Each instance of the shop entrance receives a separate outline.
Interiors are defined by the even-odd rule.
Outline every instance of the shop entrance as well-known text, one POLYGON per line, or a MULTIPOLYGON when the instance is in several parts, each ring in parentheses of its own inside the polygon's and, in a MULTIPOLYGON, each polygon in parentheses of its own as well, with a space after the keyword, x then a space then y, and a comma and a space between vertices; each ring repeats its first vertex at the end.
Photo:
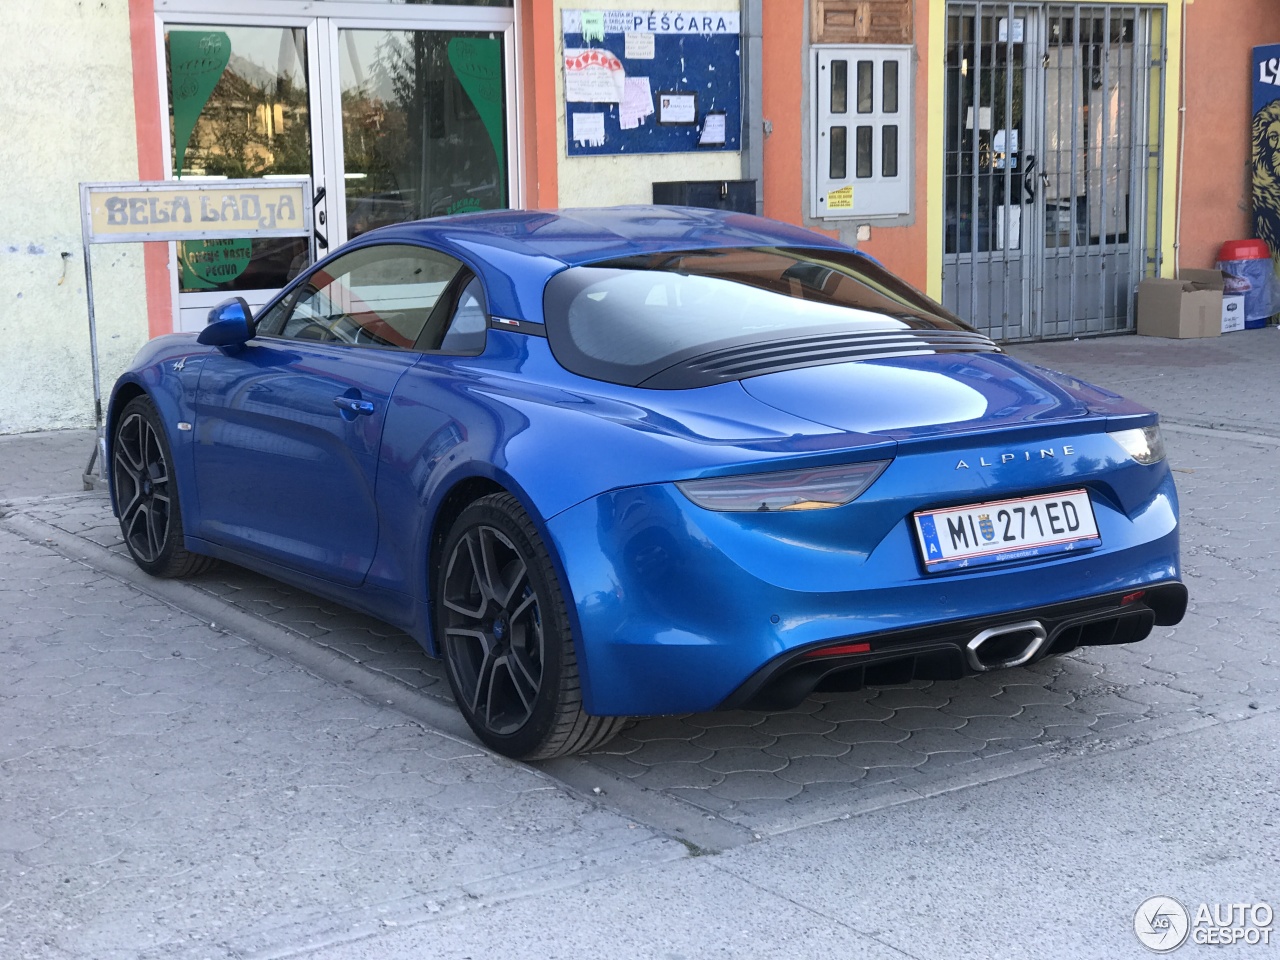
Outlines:
POLYGON ((945 139, 943 303, 992 337, 1004 341, 1067 338, 1133 330, 1134 292, 1140 280, 1159 271, 1160 151, 1163 121, 1164 22, 1162 9, 1130 5, 952 2, 948 4, 945 139))
POLYGON ((518 201, 514 162, 514 13, 509 0, 447 7, 385 3, 276 0, 250 3, 187 4, 181 13, 167 2, 161 15, 165 98, 169 121, 168 175, 174 179, 312 176, 315 232, 311 238, 190 241, 174 245, 174 284, 179 310, 178 329, 201 329, 209 308, 234 293, 258 308, 308 263, 348 239, 384 224, 454 213, 507 207, 518 201))

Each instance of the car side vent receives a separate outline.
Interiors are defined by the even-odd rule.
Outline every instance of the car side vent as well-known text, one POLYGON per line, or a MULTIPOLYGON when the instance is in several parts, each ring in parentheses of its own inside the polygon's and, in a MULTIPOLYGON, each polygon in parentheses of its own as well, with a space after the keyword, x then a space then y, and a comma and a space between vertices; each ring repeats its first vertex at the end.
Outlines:
POLYGON ((669 367, 645 380, 640 386, 663 389, 689 388, 804 367, 854 361, 936 354, 1002 352, 995 343, 980 333, 957 330, 952 331, 931 329, 876 331, 804 336, 760 343, 743 344, 699 355, 669 367))

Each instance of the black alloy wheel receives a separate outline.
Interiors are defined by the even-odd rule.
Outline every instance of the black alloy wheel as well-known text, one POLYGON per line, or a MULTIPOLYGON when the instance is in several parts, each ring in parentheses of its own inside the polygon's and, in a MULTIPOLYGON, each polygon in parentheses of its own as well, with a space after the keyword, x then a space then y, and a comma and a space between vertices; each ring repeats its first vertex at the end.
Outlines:
POLYGON ((185 576, 200 572, 212 564, 212 559, 188 552, 184 546, 181 514, 169 447, 155 407, 148 397, 138 397, 128 403, 120 414, 111 444, 114 497, 124 542, 137 565, 150 574, 163 577, 185 576))
POLYGON ((481 741, 498 752, 517 759, 540 759, 593 749, 613 736, 626 719, 588 716, 583 709, 577 665, 564 602, 550 557, 530 518, 513 496, 493 493, 464 508, 447 537, 436 579, 435 599, 437 640, 446 661, 451 688, 463 715, 481 741))

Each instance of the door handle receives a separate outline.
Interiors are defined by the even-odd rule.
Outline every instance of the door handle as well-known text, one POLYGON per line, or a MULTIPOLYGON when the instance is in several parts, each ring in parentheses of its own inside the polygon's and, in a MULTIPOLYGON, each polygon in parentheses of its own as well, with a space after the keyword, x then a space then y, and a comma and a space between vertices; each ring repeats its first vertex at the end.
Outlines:
MULTIPOLYGON (((316 223, 313 223, 313 231, 317 245, 327 250, 329 246, 327 238, 318 228, 318 226, 324 226, 326 221, 325 211, 320 210, 315 213, 316 223)), ((322 185, 317 188, 313 198, 313 210, 314 212, 326 195, 326 187, 322 185)))
POLYGON ((341 410, 358 415, 372 415, 375 411, 374 405, 371 401, 344 396, 333 397, 333 404, 341 410))
POLYGON ((1026 158, 1027 162, 1025 172, 1023 176, 1023 188, 1026 194, 1027 202, 1034 203, 1036 199, 1036 176, 1035 172, 1037 161, 1035 155, 1028 154, 1026 158))

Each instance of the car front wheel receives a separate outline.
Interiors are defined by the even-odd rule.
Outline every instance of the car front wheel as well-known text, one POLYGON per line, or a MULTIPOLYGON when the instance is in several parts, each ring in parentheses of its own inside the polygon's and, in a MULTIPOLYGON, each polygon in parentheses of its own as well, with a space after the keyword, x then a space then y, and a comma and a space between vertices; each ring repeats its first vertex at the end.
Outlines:
POLYGON ((200 573, 212 566, 213 559, 185 550, 181 512, 171 453, 157 410, 149 398, 142 396, 130 401, 119 414, 112 440, 112 480, 123 540, 131 556, 141 569, 156 577, 182 577, 200 573))
POLYGON ((445 660, 451 688, 464 717, 481 741, 494 750, 515 759, 534 760, 576 753, 601 746, 621 728, 626 718, 590 716, 584 711, 577 663, 565 604, 550 556, 527 513, 513 496, 504 493, 485 496, 466 507, 454 523, 445 542, 435 584, 436 636, 445 660))

